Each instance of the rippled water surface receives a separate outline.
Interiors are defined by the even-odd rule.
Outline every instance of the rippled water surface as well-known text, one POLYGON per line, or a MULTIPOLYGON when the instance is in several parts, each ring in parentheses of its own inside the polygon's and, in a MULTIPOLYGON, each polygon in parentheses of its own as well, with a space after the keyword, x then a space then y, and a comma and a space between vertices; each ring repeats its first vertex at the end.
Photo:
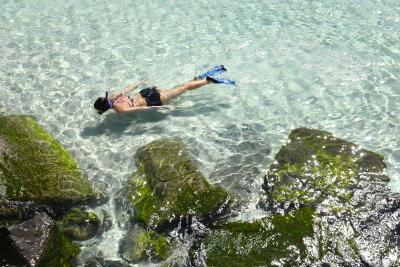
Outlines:
MULTIPOLYGON (((134 154, 137 148, 155 139, 166 137, 180 137, 186 142, 211 182, 221 183, 247 201, 249 213, 254 214, 263 174, 291 130, 297 127, 309 127, 331 131, 337 136, 383 154, 388 165, 392 189, 400 192, 400 41, 400 4, 399 0, 317 1, 261 1, 257 0, 239 1, 232 0, 208 1, 161 0, 153 1, 117 1, 107 4, 102 1, 4 1, 0 2, 0 114, 31 114, 66 147, 72 152, 97 188, 105 191, 112 197, 121 187, 135 169, 134 154), (107 90, 116 91, 133 82, 147 80, 150 85, 168 88, 188 80, 216 64, 224 64, 229 69, 225 77, 237 79, 236 89, 221 85, 211 85, 183 95, 173 102, 173 109, 125 115, 110 114, 99 116, 92 109, 93 101, 107 90)), ((81 260, 100 252, 110 259, 118 260, 118 241, 124 232, 115 215, 113 201, 99 208, 109 211, 114 222, 112 229, 102 235, 82 244, 81 260)))

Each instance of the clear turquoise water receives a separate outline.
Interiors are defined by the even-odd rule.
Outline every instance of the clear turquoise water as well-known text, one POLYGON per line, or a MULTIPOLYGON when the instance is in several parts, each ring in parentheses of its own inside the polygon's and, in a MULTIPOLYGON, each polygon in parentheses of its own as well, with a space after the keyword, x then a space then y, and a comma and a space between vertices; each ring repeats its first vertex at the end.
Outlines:
MULTIPOLYGON (((277 151, 285 141, 290 130, 299 127, 310 127, 331 131, 337 136, 383 154, 387 162, 393 190, 400 191, 400 41, 400 2, 396 0, 320 1, 233 1, 185 1, 181 0, 147 1, 119 1, 109 5, 101 1, 12 1, 2 0, 0 17, 0 113, 32 114, 73 153, 96 187, 106 191, 112 197, 135 169, 133 156, 138 147, 155 139, 166 137, 182 137, 212 182, 220 182, 246 200, 249 205, 243 217, 257 216, 255 205, 259 195, 262 176, 277 151), (130 83, 145 80, 160 87, 170 87, 190 79, 210 67, 222 63, 229 69, 225 77, 237 79, 238 86, 234 89, 224 86, 211 85, 184 95, 173 102, 174 109, 160 112, 152 111, 140 114, 98 116, 92 109, 93 101, 107 90, 116 91, 130 83)), ((112 229, 101 236, 83 243, 81 261, 101 251, 108 259, 118 260, 118 241, 124 233, 124 219, 116 215, 116 206, 112 201, 95 211, 107 210, 111 214, 114 224, 112 229)))

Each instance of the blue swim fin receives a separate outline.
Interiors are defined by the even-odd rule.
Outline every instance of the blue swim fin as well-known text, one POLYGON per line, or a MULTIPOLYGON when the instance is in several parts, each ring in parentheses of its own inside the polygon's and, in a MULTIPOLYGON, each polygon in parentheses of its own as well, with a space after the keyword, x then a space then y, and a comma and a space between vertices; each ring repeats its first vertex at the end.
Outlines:
POLYGON ((235 82, 234 80, 222 79, 224 78, 211 77, 207 76, 206 78, 207 80, 212 82, 215 83, 223 83, 229 85, 235 86, 235 82))
POLYGON ((200 75, 195 77, 195 80, 202 80, 206 78, 207 76, 211 76, 219 74, 221 74, 227 71, 224 66, 225 65, 217 65, 208 71, 200 75))

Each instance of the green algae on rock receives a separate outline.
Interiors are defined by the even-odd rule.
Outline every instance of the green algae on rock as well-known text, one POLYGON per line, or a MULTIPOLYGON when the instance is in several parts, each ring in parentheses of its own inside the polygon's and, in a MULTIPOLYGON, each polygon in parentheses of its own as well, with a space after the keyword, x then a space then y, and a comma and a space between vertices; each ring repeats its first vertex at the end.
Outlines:
POLYGON ((59 223, 60 228, 67 237, 73 240, 80 240, 80 241, 89 239, 96 235, 99 230, 100 226, 100 221, 95 213, 86 211, 82 209, 78 208, 73 208, 67 213, 59 223))
POLYGON ((37 203, 70 205, 81 203, 94 199, 98 197, 87 180, 82 174, 76 162, 70 153, 66 150, 30 116, 16 116, 0 116, 0 183, 5 191, 3 197, 8 200, 25 201, 34 201, 37 203))
POLYGON ((155 227, 163 226, 188 214, 200 217, 207 217, 218 211, 228 201, 229 195, 222 187, 210 185, 200 171, 197 165, 181 142, 177 140, 167 139, 154 141, 139 149, 135 156, 138 169, 131 180, 132 189, 130 196, 135 212, 135 218, 146 226, 155 227))
POLYGON ((360 148, 356 145, 332 136, 329 132, 303 128, 293 130, 290 134, 288 143, 278 153, 265 179, 265 188, 267 188, 268 194, 276 203, 283 203, 293 201, 300 203, 319 204, 329 197, 332 204, 331 208, 337 210, 338 206, 332 203, 340 203, 344 205, 351 202, 353 194, 351 189, 356 188, 361 180, 367 179, 383 187, 389 180, 385 173, 386 166, 381 155, 360 148))
POLYGON ((205 246, 207 266, 271 266, 271 262, 278 262, 284 265, 299 266, 299 262, 306 257, 305 252, 304 238, 309 237, 313 235, 313 218, 314 210, 309 207, 305 207, 284 215, 277 214, 254 222, 234 222, 226 224, 215 230, 203 241, 205 246))
POLYGON ((146 230, 138 226, 133 227, 121 242, 120 247, 120 253, 123 258, 130 262, 137 263, 145 260, 153 262, 157 262, 166 260, 172 253, 173 245, 169 237, 164 233, 158 233, 152 230, 146 230))
POLYGON ((398 245, 400 241, 396 231, 399 227, 400 215, 400 195, 392 192, 388 186, 389 179, 386 173, 386 167, 383 157, 377 153, 360 148, 356 145, 341 139, 334 137, 330 132, 302 128, 293 130, 290 134, 288 143, 280 149, 264 180, 265 198, 259 205, 271 211, 298 209, 300 207, 311 207, 315 208, 314 225, 314 235, 307 239, 307 258, 302 264, 319 266, 328 263, 337 266, 400 266, 400 260, 398 256, 400 252, 398 245))
POLYGON ((74 243, 65 236, 60 228, 56 224, 52 229, 50 234, 50 238, 46 249, 40 258, 39 267, 55 266, 66 267, 75 266, 76 264, 74 262, 76 258, 79 254, 80 250, 78 245, 74 243))

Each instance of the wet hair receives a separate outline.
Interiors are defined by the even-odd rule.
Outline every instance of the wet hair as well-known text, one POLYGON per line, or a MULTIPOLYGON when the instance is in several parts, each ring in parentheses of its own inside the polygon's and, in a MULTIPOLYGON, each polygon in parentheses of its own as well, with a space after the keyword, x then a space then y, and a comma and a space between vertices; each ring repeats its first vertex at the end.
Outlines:
POLYGON ((112 106, 111 102, 108 98, 108 92, 106 92, 106 96, 104 97, 100 97, 96 100, 94 104, 94 108, 98 111, 99 114, 101 114, 105 112, 111 108, 112 106))

